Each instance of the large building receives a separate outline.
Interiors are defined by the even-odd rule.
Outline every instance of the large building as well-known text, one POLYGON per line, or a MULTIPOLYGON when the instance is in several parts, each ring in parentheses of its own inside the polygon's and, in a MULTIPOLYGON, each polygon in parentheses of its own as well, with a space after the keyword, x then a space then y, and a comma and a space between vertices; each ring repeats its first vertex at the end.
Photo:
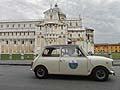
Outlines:
POLYGON ((0 54, 36 54, 40 52, 43 48, 44 46, 49 45, 53 45, 71 44, 76 44, 84 48, 87 52, 91 52, 94 53, 94 31, 95 30, 82 27, 82 19, 79 18, 75 19, 68 19, 64 13, 59 9, 57 3, 54 7, 44 12, 44 19, 39 20, 28 20, 10 21, 0 21, 0 54))
POLYGON ((95 53, 120 53, 120 43, 116 44, 95 44, 95 53))

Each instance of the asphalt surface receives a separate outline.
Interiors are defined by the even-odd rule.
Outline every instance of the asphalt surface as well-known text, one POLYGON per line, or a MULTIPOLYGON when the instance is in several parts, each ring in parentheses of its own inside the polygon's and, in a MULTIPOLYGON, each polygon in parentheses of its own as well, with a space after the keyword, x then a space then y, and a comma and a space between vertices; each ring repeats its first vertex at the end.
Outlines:
POLYGON ((32 61, 34 60, 0 60, 0 65, 8 65, 21 66, 30 66, 32 61))
POLYGON ((88 78, 89 77, 73 76, 55 76, 51 75, 46 79, 37 79, 32 71, 30 71, 30 67, 28 66, 17 66, 3 65, 1 66, 0 64, 0 90, 120 90, 120 67, 115 67, 116 76, 110 76, 109 80, 105 82, 100 82, 94 81, 88 78))

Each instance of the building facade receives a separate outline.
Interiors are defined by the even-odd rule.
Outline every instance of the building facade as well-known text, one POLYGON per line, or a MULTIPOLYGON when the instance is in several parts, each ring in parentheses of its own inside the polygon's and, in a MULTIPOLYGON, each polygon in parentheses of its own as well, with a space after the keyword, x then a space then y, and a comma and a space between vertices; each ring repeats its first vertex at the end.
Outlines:
POLYGON ((10 21, 0 21, 0 54, 28 54, 36 54, 40 52, 43 48, 44 46, 49 45, 53 45, 72 44, 76 44, 82 47, 85 51, 94 53, 94 31, 95 30, 82 27, 82 19, 67 19, 66 15, 59 9, 57 5, 55 5, 55 7, 48 10, 44 12, 44 19, 38 20, 28 20, 10 21))
POLYGON ((95 44, 95 53, 120 53, 120 44, 95 44))

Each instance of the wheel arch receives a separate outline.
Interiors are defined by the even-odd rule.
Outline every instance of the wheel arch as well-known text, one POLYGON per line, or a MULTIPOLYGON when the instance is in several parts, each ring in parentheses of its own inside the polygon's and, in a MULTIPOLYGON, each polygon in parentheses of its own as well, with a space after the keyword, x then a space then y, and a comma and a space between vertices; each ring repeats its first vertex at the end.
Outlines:
POLYGON ((95 70, 99 68, 104 68, 109 74, 109 69, 108 71, 107 67, 100 65, 99 66, 95 66, 91 71, 90 75, 92 75, 95 70))
POLYGON ((42 67, 44 67, 47 71, 48 73, 48 69, 43 65, 38 65, 34 68, 34 72, 35 72, 37 68, 42 67))

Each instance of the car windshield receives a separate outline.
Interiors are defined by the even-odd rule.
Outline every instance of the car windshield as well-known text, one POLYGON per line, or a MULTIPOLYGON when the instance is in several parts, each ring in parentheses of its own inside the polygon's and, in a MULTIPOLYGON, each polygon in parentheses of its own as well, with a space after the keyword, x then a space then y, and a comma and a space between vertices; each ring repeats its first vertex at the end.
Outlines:
POLYGON ((90 55, 86 52, 85 51, 82 47, 78 47, 84 54, 86 56, 90 55))
POLYGON ((86 56, 86 54, 84 54, 80 48, 75 46, 70 46, 66 47, 62 47, 62 51, 61 49, 62 53, 61 53, 63 57, 70 56, 71 57, 75 57, 86 56))

